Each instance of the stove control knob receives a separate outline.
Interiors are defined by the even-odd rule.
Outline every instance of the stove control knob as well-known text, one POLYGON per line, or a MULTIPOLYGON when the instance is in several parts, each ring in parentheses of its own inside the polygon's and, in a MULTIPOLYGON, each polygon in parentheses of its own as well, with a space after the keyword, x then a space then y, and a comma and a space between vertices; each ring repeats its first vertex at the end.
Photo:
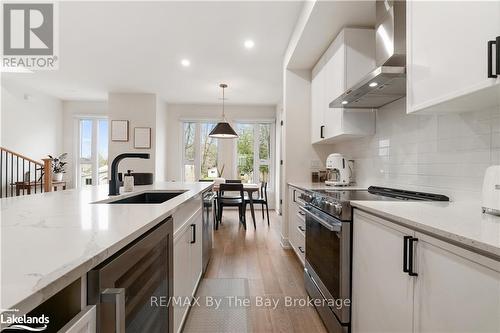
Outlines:
POLYGON ((342 211, 342 206, 340 205, 335 205, 334 210, 335 208, 335 214, 339 216, 341 215, 342 211))

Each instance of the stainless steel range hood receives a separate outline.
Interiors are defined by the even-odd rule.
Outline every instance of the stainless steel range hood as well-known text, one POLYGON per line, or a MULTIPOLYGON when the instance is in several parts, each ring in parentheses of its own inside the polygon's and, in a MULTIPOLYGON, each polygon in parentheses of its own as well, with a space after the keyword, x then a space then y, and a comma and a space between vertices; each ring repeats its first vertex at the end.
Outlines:
POLYGON ((377 20, 376 33, 376 63, 378 67, 368 74, 360 81, 340 96, 333 100, 329 105, 330 108, 347 108, 368 109, 379 108, 405 96, 406 92, 406 2, 404 1, 376 0, 376 16, 377 20))

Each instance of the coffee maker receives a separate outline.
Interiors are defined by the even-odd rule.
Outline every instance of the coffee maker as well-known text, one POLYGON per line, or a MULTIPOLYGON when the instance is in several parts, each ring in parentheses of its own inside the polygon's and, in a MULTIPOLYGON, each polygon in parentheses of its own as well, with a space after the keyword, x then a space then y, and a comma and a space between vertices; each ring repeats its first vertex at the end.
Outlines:
POLYGON ((331 186, 348 186, 351 181, 351 171, 348 162, 343 155, 337 153, 333 153, 328 156, 326 161, 327 177, 325 184, 331 186))

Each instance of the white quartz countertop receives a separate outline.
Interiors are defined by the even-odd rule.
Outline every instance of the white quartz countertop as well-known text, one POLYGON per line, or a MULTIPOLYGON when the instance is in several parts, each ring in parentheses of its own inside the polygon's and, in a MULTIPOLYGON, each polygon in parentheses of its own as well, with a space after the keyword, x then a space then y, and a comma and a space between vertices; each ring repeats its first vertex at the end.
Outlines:
MULTIPOLYGON (((1 309, 18 309, 21 313, 26 313, 109 257, 173 213, 177 207, 210 187, 212 183, 159 182, 149 186, 136 186, 134 193, 146 190, 187 191, 182 194, 161 204, 91 204, 96 201, 108 199, 108 185, 76 190, 70 190, 0 199, 1 217, 0 223, 1 231, 1 309)), ((121 197, 132 195, 128 193, 121 197)))
POLYGON ((500 217, 482 213, 480 202, 419 202, 397 201, 351 201, 352 206, 414 229, 449 240, 465 247, 500 260, 500 217))
POLYGON ((347 186, 329 186, 327 185, 323 182, 319 183, 305 182, 289 182, 288 185, 302 190, 313 190, 311 191, 318 190, 367 190, 367 188, 365 187, 360 187, 355 185, 347 186))

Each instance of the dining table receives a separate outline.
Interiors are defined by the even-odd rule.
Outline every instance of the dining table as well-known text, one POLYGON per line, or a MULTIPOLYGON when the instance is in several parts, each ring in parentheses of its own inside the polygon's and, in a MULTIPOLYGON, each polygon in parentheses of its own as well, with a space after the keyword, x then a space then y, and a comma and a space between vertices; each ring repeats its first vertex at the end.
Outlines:
MULTIPOLYGON (((253 194, 254 192, 258 192, 260 190, 260 186, 259 184, 251 183, 243 183, 243 189, 246 193, 247 192, 250 205, 251 215, 254 222, 255 224, 255 214, 253 202, 253 194)), ((219 191, 219 183, 214 183, 212 189, 215 193, 219 191)))

